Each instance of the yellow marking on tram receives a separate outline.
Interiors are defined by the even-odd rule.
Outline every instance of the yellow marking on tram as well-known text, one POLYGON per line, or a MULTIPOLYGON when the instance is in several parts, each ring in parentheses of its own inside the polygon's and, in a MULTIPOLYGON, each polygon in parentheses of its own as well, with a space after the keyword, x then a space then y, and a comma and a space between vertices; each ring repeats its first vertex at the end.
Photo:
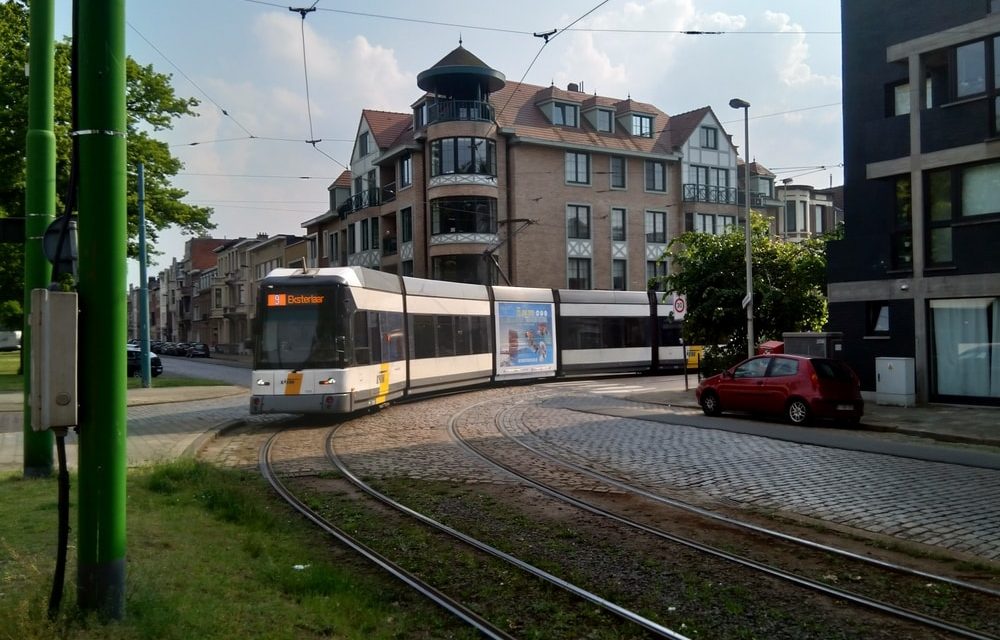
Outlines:
POLYGON ((389 363, 382 363, 380 366, 380 370, 378 376, 379 389, 378 394, 375 400, 375 404, 381 404, 385 402, 389 389, 390 376, 389 375, 389 363))
POLYGON ((293 372, 288 373, 286 377, 284 391, 284 395, 300 395, 303 377, 302 372, 293 372))

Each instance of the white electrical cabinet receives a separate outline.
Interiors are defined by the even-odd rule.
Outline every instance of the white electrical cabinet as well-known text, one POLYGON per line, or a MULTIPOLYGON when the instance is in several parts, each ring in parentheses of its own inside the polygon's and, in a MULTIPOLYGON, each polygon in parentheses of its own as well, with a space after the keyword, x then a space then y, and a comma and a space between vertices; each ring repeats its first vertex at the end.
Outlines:
POLYGON ((906 357, 877 357, 876 362, 876 405, 911 407, 916 405, 914 369, 914 359, 906 357))
POLYGON ((30 325, 31 329, 30 398, 32 428, 37 431, 58 427, 69 427, 78 425, 77 364, 78 330, 77 326, 78 302, 76 292, 60 292, 34 288, 31 293, 30 325))

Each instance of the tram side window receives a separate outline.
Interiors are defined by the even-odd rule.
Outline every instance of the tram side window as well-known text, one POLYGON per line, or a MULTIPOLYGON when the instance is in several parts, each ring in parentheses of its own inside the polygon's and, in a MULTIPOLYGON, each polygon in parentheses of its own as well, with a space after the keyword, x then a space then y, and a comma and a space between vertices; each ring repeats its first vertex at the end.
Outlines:
POLYGON ((680 346, 682 336, 681 329, 681 325, 678 321, 667 318, 659 318, 659 342, 660 346, 680 346))
POLYGON ((354 314, 353 323, 354 364, 359 365, 366 365, 371 364, 371 351, 369 343, 368 320, 369 313, 365 311, 358 311, 354 314))
POLYGON ((380 312, 379 315, 383 340, 385 347, 382 352, 382 362, 393 361, 398 361, 404 359, 403 329, 403 317, 401 313, 393 312, 380 312))
POLYGON ((635 317, 566 317, 564 321, 563 348, 570 349, 632 348, 651 346, 647 318, 635 317))
POLYGON ((426 358, 432 358, 436 356, 435 335, 435 327, 434 316, 424 315, 413 315, 409 317, 411 322, 410 339, 411 352, 415 359, 426 358))
POLYGON ((383 362, 381 334, 379 324, 379 313, 371 312, 367 312, 368 345, 370 350, 370 363, 375 364, 383 362))
POLYGON ((488 353, 491 351, 490 344, 490 339, 491 333, 490 329, 489 318, 485 316, 472 316, 470 319, 470 328, 472 343, 471 347, 474 354, 488 353))
POLYGON ((638 347, 646 347, 651 345, 648 319, 644 317, 630 317, 624 319, 624 346, 633 348, 638 347))
POLYGON ((437 346, 437 356, 442 357, 456 355, 456 325, 454 316, 435 316, 436 324, 437 346))

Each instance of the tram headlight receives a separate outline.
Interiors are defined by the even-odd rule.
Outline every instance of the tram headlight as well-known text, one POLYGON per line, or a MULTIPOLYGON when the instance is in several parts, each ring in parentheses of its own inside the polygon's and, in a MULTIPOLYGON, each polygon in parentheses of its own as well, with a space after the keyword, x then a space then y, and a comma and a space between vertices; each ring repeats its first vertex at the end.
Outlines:
POLYGON ((336 379, 332 377, 328 377, 328 378, 317 381, 319 385, 332 385, 336 383, 336 379))
POLYGON ((270 386, 270 382, 262 378, 258 378, 255 383, 258 386, 270 386))

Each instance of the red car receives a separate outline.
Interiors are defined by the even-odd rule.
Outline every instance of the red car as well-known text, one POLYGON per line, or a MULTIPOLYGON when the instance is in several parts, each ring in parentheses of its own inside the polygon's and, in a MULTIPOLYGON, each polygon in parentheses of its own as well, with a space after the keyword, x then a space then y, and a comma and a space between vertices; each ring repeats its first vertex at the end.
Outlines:
POLYGON ((783 354, 753 357, 721 373, 703 380, 696 389, 696 397, 705 414, 711 416, 719 415, 723 411, 736 411, 765 414, 782 415, 790 422, 797 425, 807 424, 813 418, 833 418, 857 424, 863 415, 863 401, 857 376, 843 361, 783 354))

